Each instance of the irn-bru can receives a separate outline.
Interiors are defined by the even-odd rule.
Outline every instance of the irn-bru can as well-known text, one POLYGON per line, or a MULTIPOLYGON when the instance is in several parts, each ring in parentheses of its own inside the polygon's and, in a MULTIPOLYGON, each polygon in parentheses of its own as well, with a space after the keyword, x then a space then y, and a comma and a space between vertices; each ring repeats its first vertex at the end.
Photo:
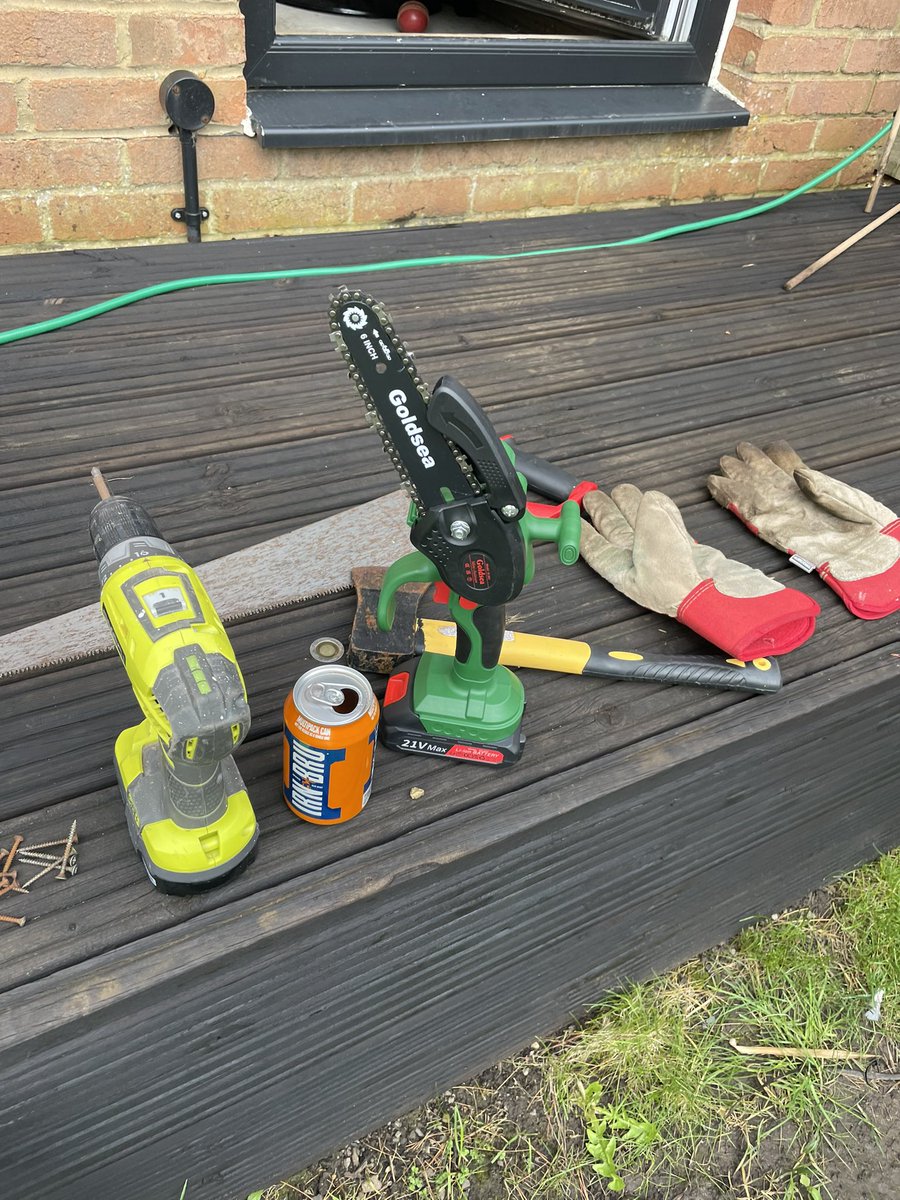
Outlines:
POLYGON ((356 816, 366 805, 371 792, 379 708, 371 686, 363 675, 349 667, 333 664, 312 668, 298 680, 284 704, 283 794, 288 807, 297 816, 317 824, 336 824, 356 816))

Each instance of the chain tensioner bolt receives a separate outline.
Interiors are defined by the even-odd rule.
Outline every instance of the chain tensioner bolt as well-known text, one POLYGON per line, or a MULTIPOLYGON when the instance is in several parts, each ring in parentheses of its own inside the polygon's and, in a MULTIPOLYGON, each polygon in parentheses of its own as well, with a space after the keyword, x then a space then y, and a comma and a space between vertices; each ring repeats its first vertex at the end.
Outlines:
POLYGON ((454 520, 450 526, 450 536, 456 540, 463 540, 469 535, 471 528, 469 524, 463 520, 454 520))

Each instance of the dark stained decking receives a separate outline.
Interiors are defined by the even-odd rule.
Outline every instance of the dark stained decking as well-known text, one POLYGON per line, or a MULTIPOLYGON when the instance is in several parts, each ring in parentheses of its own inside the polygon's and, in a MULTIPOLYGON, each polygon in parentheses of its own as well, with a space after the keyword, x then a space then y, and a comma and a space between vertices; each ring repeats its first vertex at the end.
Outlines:
MULTIPOLYGON (((772 698, 526 673, 528 741, 522 763, 506 772, 379 752, 372 803, 359 819, 332 829, 297 822, 280 801, 280 706, 317 633, 347 634, 353 609, 349 592, 230 629, 250 694, 254 727, 238 758, 263 830, 254 867, 224 887, 188 901, 154 895, 129 845, 112 766, 113 738, 138 713, 118 659, 66 667, 1 687, 0 845, 17 831, 42 841, 79 820, 81 873, 2 904, 29 917, 25 928, 0 927, 0 1177, 10 1198, 169 1200, 189 1178, 189 1200, 238 1198, 560 1025, 615 983, 670 966, 899 840, 896 619, 863 622, 707 498, 704 477, 740 438, 787 437, 808 460, 900 507, 896 256, 900 222, 891 223, 788 296, 782 281, 863 224, 861 192, 802 200, 761 218, 648 246, 511 263, 370 274, 336 270, 333 279, 212 288, 147 301, 61 332, 1 349, 0 633, 94 600, 98 589, 86 529, 92 463, 152 509, 164 534, 195 564, 395 489, 397 480, 327 339, 327 293, 340 282, 368 289, 388 306, 428 380, 450 370, 468 385, 502 431, 584 477, 664 489, 683 507, 690 532, 814 595, 824 610, 814 639, 782 661, 785 689, 772 698)), ((0 258, 0 327, 7 328, 176 276, 604 241, 735 208, 734 204, 403 231, 0 258)), ((642 649, 701 651, 701 643, 674 622, 639 610, 580 565, 565 570, 542 549, 535 581, 510 609, 521 628, 642 649)))

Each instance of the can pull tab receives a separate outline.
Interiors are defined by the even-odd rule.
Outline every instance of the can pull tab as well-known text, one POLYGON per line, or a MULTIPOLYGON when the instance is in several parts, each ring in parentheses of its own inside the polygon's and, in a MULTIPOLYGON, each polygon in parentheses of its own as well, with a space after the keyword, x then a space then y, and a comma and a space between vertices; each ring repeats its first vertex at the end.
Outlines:
POLYGON ((345 698, 345 694, 343 689, 321 683, 313 683, 309 689, 309 693, 312 698, 335 708, 344 703, 345 698))

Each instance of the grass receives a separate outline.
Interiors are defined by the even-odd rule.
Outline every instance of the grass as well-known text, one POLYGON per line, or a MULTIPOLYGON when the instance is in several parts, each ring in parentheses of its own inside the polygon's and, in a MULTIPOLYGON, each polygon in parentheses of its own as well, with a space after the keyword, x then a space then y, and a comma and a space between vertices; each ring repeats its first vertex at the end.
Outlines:
POLYGON ((847 1062, 738 1053, 730 1043, 800 1051, 836 1049, 862 1054, 891 1047, 900 1033, 900 858, 898 851, 845 877, 809 905, 747 927, 734 941, 664 976, 604 998, 583 1024, 492 1073, 490 1080, 455 1089, 410 1118, 415 1128, 403 1136, 401 1122, 362 1143, 357 1170, 316 1171, 261 1194, 261 1200, 311 1200, 317 1193, 329 1200, 360 1200, 369 1195, 427 1200, 478 1200, 479 1196, 517 1200, 589 1200, 606 1196, 655 1197, 689 1186, 748 1200, 828 1200, 828 1165, 835 1155, 852 1156, 853 1132, 867 1119, 841 1073, 847 1062), (886 993, 877 1027, 863 1016, 877 988, 886 993))

